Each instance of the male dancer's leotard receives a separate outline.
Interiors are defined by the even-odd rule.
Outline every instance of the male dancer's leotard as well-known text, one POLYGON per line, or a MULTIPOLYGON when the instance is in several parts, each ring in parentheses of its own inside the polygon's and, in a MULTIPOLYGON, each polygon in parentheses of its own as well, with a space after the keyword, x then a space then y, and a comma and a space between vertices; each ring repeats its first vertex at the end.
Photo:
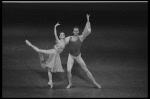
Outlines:
POLYGON ((72 36, 69 41, 69 45, 70 49, 69 47, 69 53, 74 56, 78 56, 81 52, 80 51, 82 43, 80 40, 79 36, 78 35, 78 40, 76 41, 72 41, 72 36))

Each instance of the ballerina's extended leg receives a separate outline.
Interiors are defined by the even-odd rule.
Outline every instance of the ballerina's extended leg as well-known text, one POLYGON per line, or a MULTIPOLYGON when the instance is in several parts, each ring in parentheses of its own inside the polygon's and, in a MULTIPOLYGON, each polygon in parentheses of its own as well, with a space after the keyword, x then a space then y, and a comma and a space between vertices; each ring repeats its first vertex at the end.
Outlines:
POLYGON ((33 45, 27 40, 25 41, 27 45, 31 46, 34 50, 38 52, 40 50, 35 46, 33 45))

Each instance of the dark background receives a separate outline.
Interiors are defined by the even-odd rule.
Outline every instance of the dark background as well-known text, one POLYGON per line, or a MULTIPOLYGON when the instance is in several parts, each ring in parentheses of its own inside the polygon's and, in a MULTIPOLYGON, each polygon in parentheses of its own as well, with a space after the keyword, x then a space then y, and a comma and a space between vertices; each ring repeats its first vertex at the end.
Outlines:
MULTIPOLYGON (((90 97, 125 97, 147 97, 147 77, 148 41, 148 3, 2 3, 2 49, 3 57, 2 55, 3 67, 3 93, 4 97, 8 96, 13 97, 25 97, 27 96, 24 91, 19 93, 14 89, 16 93, 12 93, 9 88, 12 86, 24 86, 29 85, 33 86, 35 85, 39 86, 43 85, 47 85, 47 80, 39 80, 43 78, 39 75, 44 75, 36 71, 44 71, 41 67, 39 62, 38 55, 35 51, 26 45, 24 41, 27 39, 36 46, 43 49, 47 49, 52 48, 55 43, 54 30, 54 26, 58 21, 61 25, 57 27, 58 36, 61 31, 63 31, 67 37, 68 36, 73 35, 72 30, 74 26, 78 26, 81 34, 85 26, 87 20, 86 18, 86 14, 90 14, 90 20, 92 29, 92 33, 87 37, 83 43, 81 51, 82 51, 82 56, 86 63, 89 69, 97 80, 106 90, 101 92, 103 93, 92 96, 89 92, 90 97), (115 91, 119 84, 123 85, 119 91, 115 91), (30 83, 35 81, 32 81, 29 79, 33 79, 37 81, 36 83, 30 83), (108 89, 111 85, 112 90, 108 89), (21 78, 17 78, 19 74, 21 78), (118 93, 123 91, 125 93, 118 93), (33 75, 29 77, 27 75, 33 75), (7 90, 6 85, 8 88, 7 90), (139 86, 141 87, 134 87, 139 86)), ((64 67, 66 70, 66 66, 68 51, 68 45, 61 54, 61 59, 64 67)), ((76 97, 75 92, 71 92, 71 97, 76 97)), ((45 71, 44 77, 47 76, 47 72, 45 71)), ((44 92, 40 90, 41 94, 44 92)), ((64 96, 61 93, 60 96, 64 96)))
POLYGON ((24 3, 19 4, 15 3, 3 3, 2 8, 3 6, 3 25, 19 25, 44 26, 53 26, 56 22, 60 21, 63 25, 83 25, 86 21, 85 15, 88 13, 91 14, 91 22, 93 26, 99 25, 103 26, 104 25, 109 26, 108 22, 112 24, 110 25, 121 26, 119 25, 138 26, 142 25, 146 26, 148 24, 146 23, 148 16, 147 10, 148 4, 146 3, 26 3, 28 4, 24 3))

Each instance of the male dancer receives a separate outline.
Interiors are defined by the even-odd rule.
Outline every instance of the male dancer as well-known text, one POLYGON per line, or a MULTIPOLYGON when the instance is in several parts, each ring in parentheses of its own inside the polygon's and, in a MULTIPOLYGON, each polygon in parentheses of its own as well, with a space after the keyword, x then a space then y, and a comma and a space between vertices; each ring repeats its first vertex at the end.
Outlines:
POLYGON ((72 82, 71 81, 72 77, 71 70, 75 59, 78 62, 76 63, 80 63, 79 64, 86 73, 87 75, 92 81, 96 87, 101 88, 101 87, 95 80, 90 72, 87 68, 86 65, 81 56, 80 48, 81 48, 82 43, 87 36, 91 33, 91 26, 89 20, 89 16, 91 16, 87 14, 87 22, 83 32, 82 31, 82 35, 78 35, 79 31, 79 28, 78 27, 74 27, 73 31, 74 35, 75 36, 69 36, 65 38, 66 40, 67 45, 69 42, 69 54, 67 64, 67 72, 69 73, 67 73, 69 84, 66 88, 70 88, 72 86, 72 82))

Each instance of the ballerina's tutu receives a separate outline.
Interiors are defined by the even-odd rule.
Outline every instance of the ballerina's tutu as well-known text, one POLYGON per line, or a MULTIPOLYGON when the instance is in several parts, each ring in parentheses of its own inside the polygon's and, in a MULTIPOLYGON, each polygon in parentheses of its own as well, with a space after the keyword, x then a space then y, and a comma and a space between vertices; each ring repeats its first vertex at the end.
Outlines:
POLYGON ((47 67, 51 69, 51 72, 64 72, 63 68, 62 67, 60 56, 58 52, 57 53, 56 49, 51 49, 48 51, 52 52, 50 54, 40 53, 39 54, 41 66, 45 69, 47 67))

